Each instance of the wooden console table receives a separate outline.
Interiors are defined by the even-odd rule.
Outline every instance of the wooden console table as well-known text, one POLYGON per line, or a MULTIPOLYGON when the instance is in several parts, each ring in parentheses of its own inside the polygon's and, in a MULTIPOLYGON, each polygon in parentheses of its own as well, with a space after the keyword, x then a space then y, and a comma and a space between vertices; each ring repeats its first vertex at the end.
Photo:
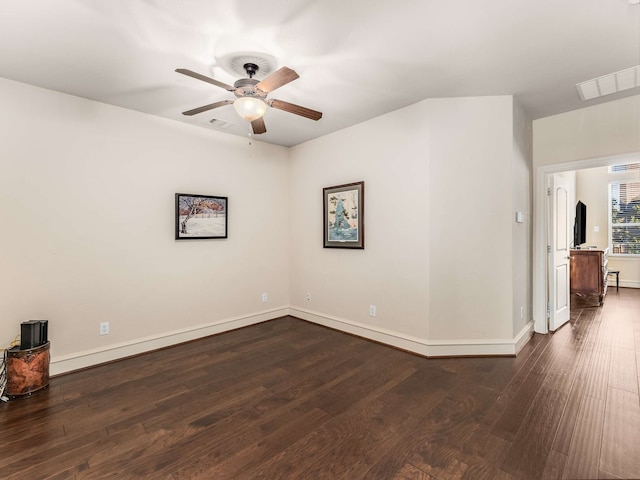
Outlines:
POLYGON ((597 249, 581 249, 571 250, 570 271, 570 293, 574 293, 585 296, 590 295, 598 295, 599 299, 599 304, 603 305, 604 299, 607 289, 607 278, 608 248, 603 250, 597 249))
POLYGON ((29 396, 48 387, 49 383, 50 343, 48 342, 44 344, 30 349, 21 350, 17 347, 12 348, 7 351, 7 375, 6 394, 11 398, 16 398, 29 396))

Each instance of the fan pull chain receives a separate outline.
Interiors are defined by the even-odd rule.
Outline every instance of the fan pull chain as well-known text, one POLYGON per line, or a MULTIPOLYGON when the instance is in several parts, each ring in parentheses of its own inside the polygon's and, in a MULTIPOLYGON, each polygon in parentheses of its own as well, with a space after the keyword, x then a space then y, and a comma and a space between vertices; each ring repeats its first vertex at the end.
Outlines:
POLYGON ((249 123, 248 142, 248 157, 249 159, 253 159, 254 149, 253 144, 252 146, 253 140, 253 132, 251 128, 251 126, 249 123))

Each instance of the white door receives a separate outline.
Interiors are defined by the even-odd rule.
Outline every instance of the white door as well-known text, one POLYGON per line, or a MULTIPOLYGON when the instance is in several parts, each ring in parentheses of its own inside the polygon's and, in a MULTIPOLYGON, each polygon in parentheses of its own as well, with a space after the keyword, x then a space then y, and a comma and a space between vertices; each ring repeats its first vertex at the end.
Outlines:
POLYGON ((568 180, 558 175, 552 175, 550 190, 550 214, 549 243, 550 247, 549 258, 549 330, 554 331, 568 321, 570 317, 570 264, 571 220, 569 198, 570 184, 568 180))

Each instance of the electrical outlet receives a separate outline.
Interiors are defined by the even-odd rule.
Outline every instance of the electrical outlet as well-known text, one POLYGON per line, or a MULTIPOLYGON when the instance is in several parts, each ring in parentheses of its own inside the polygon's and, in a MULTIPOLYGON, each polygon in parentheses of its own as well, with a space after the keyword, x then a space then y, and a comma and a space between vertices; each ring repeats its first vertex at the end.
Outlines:
POLYGON ((268 295, 267 293, 263 293, 262 296, 262 302, 265 303, 268 301, 268 295))
POLYGON ((100 325, 99 331, 99 335, 108 335, 110 332, 110 326, 109 322, 101 322, 100 325))
POLYGON ((369 314, 370 316, 375 317, 376 315, 376 306, 374 305, 370 305, 370 309, 369 314))
POLYGON ((307 301, 311 301, 311 293, 309 292, 307 292, 305 296, 305 297, 307 301))

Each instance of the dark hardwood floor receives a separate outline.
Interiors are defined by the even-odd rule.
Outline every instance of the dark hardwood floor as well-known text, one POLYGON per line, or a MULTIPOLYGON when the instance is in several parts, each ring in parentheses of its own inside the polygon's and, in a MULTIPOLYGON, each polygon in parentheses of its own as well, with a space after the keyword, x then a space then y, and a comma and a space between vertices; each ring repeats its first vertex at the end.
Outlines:
POLYGON ((0 477, 6 479, 373 479, 601 479, 640 478, 640 403, 637 391, 640 360, 640 289, 610 290, 603 307, 584 299, 575 298, 571 322, 552 335, 535 335, 517 358, 426 359, 292 318, 284 318, 53 379, 50 389, 33 397, 0 404, 0 477))

